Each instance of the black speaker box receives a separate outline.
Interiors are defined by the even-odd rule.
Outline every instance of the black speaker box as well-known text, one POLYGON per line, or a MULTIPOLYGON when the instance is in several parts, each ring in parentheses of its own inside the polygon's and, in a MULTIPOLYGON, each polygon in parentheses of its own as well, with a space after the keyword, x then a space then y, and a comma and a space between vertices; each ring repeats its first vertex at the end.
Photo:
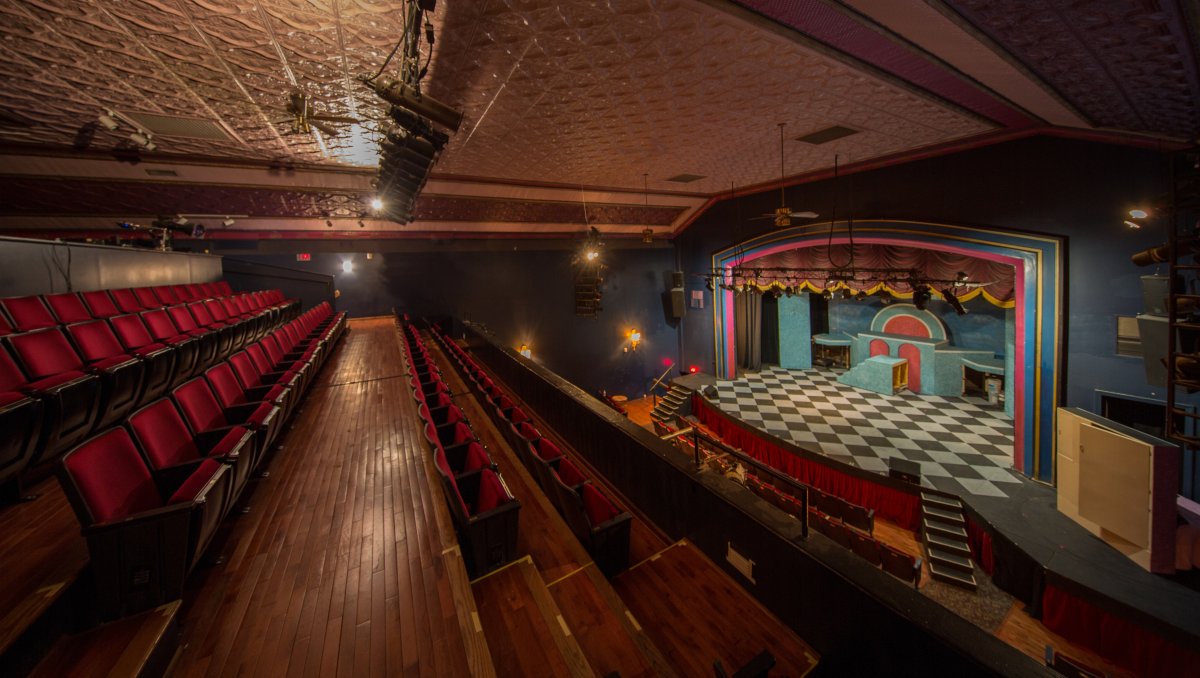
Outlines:
POLYGON ((1166 316, 1148 315, 1137 315, 1138 329, 1142 345, 1144 368, 1147 382, 1150 386, 1159 387, 1165 387, 1167 374, 1165 362, 1167 351, 1169 325, 1166 316))
POLYGON ((1167 298, 1170 292, 1169 277, 1158 275, 1141 276, 1143 303, 1143 314, 1158 316, 1168 316, 1167 298))
POLYGON ((670 290, 670 301, 672 317, 676 319, 683 317, 685 312, 685 291, 681 288, 674 288, 670 290))

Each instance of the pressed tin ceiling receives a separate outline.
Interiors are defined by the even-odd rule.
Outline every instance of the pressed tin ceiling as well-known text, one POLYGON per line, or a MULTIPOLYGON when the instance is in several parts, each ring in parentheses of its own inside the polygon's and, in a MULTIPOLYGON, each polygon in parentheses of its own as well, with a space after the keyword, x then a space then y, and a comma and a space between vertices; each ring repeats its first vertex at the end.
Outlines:
MULTIPOLYGON (((1170 111, 1157 114, 1116 111, 1104 118, 1047 63, 1047 50, 1018 39, 984 2, 951 2, 937 7, 955 19, 958 40, 1012 49, 1024 67, 1021 92, 1000 96, 983 75, 919 49, 920 36, 893 34, 870 13, 877 0, 853 0, 854 8, 821 0, 729 3, 716 0, 441 0, 432 19, 438 38, 425 88, 434 96, 464 111, 465 121, 435 168, 437 181, 427 187, 416 230, 437 230, 441 221, 457 230, 515 230, 524 218, 570 228, 582 219, 541 203, 574 203, 580 212, 589 192, 603 192, 626 229, 669 230, 693 214, 708 195, 779 179, 777 123, 787 122, 787 175, 828 168, 837 153, 844 164, 975 138, 992 131, 1043 126, 1029 100, 1064 101, 1089 124, 1166 133, 1183 132, 1195 115, 1194 69, 1171 59, 1170 111), (837 125, 858 133, 818 147, 794 141, 795 136, 837 125), (703 177, 685 185, 669 181, 682 173, 703 177)), ((106 109, 186 129, 185 117, 203 121, 204 137, 157 135, 155 163, 245 161, 344 171, 360 166, 355 192, 367 193, 383 106, 355 77, 378 69, 400 33, 400 2, 371 0, 0 0, 0 141, 38 152, 103 153, 130 146, 128 127, 112 132, 96 122, 106 109), (315 110, 359 119, 338 137, 288 134, 287 95, 299 88, 312 95, 315 110)), ((319 201, 306 194, 253 199, 304 220, 319 201)), ((1160 28, 1155 48, 1194 56, 1181 11, 1154 25, 1175 26, 1185 45, 1168 45, 1160 28)), ((1112 17, 1133 0, 1083 0, 1072 5, 1103 6, 1112 17)), ((1108 75, 1143 101, 1153 93, 1141 82, 1129 84, 1120 73, 1108 75)), ((183 200, 209 205, 216 199, 202 190, 174 191, 183 200)), ((1 214, 30 216, 45 211, 28 200, 20 210, 0 206, 1 214)), ((66 175, 70 181, 104 181, 107 173, 66 175)), ((1061 13, 1068 21, 1087 21, 1086 7, 1061 13)), ((240 195, 264 188, 264 181, 249 181, 240 195)), ((11 176, 25 171, 12 161, 2 170, 11 176)), ((176 212, 204 212, 185 202, 176 212)), ((127 191, 123 201, 136 203, 137 190, 127 191)))

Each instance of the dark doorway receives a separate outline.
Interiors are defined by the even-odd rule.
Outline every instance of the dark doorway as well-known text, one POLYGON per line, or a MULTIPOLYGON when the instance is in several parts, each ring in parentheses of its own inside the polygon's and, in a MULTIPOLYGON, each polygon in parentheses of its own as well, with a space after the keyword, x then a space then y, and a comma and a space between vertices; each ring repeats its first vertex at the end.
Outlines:
POLYGON ((1101 416, 1153 436, 1161 438, 1164 436, 1165 417, 1165 403, 1142 400, 1101 393, 1101 416))
POLYGON ((778 299, 771 293, 763 294, 762 307, 761 357, 762 363, 778 366, 780 361, 779 340, 779 312, 778 299))
POLYGON ((829 301, 820 294, 809 293, 811 333, 815 335, 829 332, 829 301))

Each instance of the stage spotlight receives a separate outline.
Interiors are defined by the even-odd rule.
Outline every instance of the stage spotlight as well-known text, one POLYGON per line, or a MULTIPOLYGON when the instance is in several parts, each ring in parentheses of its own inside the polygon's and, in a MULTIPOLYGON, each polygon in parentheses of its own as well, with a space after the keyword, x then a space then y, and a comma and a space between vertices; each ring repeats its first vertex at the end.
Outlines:
POLYGON ((969 277, 968 273, 963 271, 959 271, 956 275, 956 282, 960 283, 964 283, 968 281, 969 277))
POLYGON ((393 105, 409 110, 457 133, 463 118, 463 113, 455 110, 445 104, 417 91, 405 84, 391 79, 376 80, 366 76, 360 76, 360 80, 369 87, 379 96, 393 105))
POLYGON ((853 294, 852 290, 848 288, 844 288, 841 292, 841 298, 844 300, 848 300, 852 298, 853 294))
POLYGON ((187 224, 188 220, 185 216, 177 215, 173 220, 175 224, 182 226, 187 224))
POLYGON ((710 277, 706 277, 706 287, 710 292, 715 291, 716 287, 715 281, 713 277, 709 276, 710 277))
POLYGON ((382 199, 378 197, 371 198, 371 208, 375 210, 381 210, 384 204, 382 199))
POLYGON ((98 121, 107 129, 114 132, 120 126, 116 119, 111 115, 111 111, 106 111, 106 113, 98 116, 98 121))
POLYGON ((822 298, 826 300, 832 300, 833 296, 833 292, 829 289, 825 289, 822 293, 822 298))
POLYGON ((150 134, 144 134, 140 132, 132 132, 129 137, 134 143, 148 151, 154 151, 157 147, 150 134))
POLYGON ((342 273, 349 273, 353 272, 353 264, 351 260, 344 260, 342 263, 342 273))
POLYGON ((915 307, 919 310, 926 310, 928 303, 932 297, 932 289, 927 285, 919 285, 914 288, 912 301, 915 307))
POLYGON ((940 291, 941 295, 946 302, 950 304, 955 311, 957 315, 961 316, 967 314, 967 311, 958 298, 950 288, 945 288, 940 291))
POLYGON ((654 232, 651 228, 646 228, 641 232, 642 238, 642 242, 645 244, 652 244, 654 241, 653 236, 654 232))
POLYGON ((794 293, 794 288, 791 286, 785 286, 783 290, 786 297, 791 298, 794 293))
POLYGON ((1128 211, 1128 219, 1124 220, 1124 224, 1131 229, 1140 229, 1149 217, 1150 215, 1148 211, 1140 208, 1135 208, 1128 211))
POLYGON ((589 261, 595 261, 599 256, 599 252, 593 249, 590 249, 585 252, 585 258, 589 261))
POLYGON ((882 305, 890 305, 894 300, 893 295, 885 289, 879 293, 879 300, 882 305))
POLYGON ((856 301, 862 301, 866 299, 867 295, 865 291, 859 291, 854 297, 856 301))
POLYGON ((222 225, 227 228, 232 226, 236 223, 235 219, 229 217, 225 217, 222 222, 222 225))

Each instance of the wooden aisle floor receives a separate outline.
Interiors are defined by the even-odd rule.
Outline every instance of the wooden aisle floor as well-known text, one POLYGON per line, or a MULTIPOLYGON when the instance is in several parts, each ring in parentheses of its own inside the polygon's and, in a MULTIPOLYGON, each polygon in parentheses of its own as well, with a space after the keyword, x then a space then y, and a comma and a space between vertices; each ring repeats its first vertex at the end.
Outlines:
POLYGON ((391 319, 352 320, 346 337, 327 361, 270 464, 270 477, 257 481, 250 498, 251 514, 230 519, 216 546, 227 559, 223 564, 192 574, 181 618, 183 648, 172 675, 467 676, 478 663, 479 642, 464 630, 461 593, 455 590, 455 573, 461 569, 457 549, 438 526, 445 526, 441 492, 429 482, 425 447, 391 319))

